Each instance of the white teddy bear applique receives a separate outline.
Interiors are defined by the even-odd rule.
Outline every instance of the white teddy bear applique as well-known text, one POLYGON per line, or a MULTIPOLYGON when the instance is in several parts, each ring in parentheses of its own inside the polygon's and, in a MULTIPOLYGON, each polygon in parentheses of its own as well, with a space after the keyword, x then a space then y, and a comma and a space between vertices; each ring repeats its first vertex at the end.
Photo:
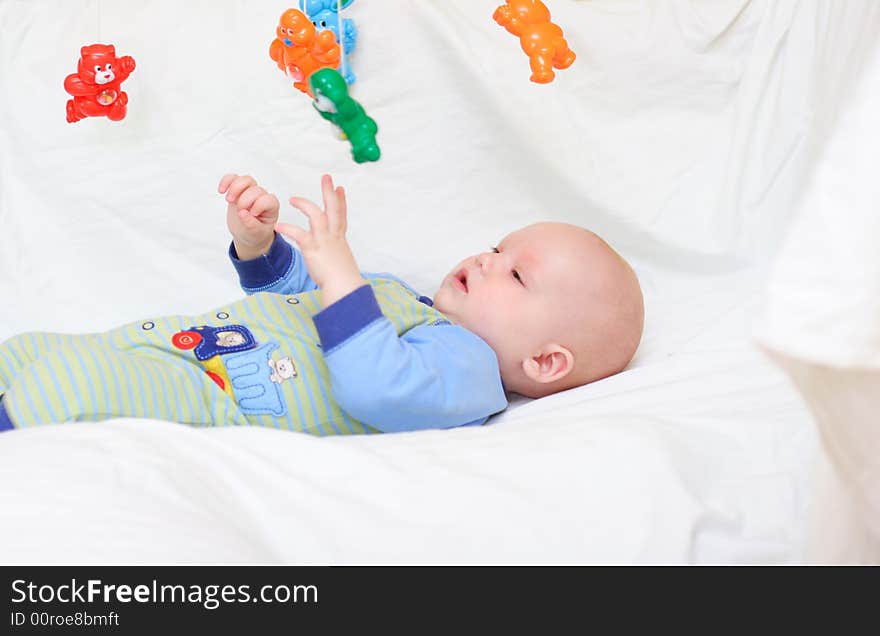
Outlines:
POLYGON ((270 378, 271 381, 279 384, 285 380, 293 378, 297 376, 296 368, 290 357, 285 357, 278 360, 270 359, 268 360, 268 364, 272 370, 270 378))

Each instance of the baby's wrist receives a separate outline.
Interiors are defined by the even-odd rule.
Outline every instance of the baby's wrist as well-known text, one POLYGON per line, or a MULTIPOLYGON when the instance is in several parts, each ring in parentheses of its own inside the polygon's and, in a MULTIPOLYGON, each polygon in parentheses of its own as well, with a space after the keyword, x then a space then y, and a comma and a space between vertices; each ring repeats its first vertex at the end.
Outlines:
POLYGON ((263 256, 269 252, 274 241, 274 231, 272 235, 268 240, 257 243, 252 243, 233 236, 233 244, 237 255, 240 260, 251 260, 263 256))
POLYGON ((340 275, 332 277, 332 280, 326 282, 320 286, 322 307, 326 308, 367 283, 358 271, 356 274, 340 275))

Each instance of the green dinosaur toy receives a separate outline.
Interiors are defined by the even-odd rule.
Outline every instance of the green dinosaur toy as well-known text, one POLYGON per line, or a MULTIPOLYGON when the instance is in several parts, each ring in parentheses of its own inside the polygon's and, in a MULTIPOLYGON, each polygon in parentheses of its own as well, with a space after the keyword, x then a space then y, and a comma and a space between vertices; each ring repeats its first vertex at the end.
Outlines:
POLYGON ((310 75, 309 82, 314 98, 313 105, 323 118, 328 120, 339 128, 351 144, 353 158, 358 163, 379 160, 380 151, 375 138, 378 128, 376 122, 368 116, 361 105, 349 96, 346 82, 338 72, 330 68, 324 68, 310 75))

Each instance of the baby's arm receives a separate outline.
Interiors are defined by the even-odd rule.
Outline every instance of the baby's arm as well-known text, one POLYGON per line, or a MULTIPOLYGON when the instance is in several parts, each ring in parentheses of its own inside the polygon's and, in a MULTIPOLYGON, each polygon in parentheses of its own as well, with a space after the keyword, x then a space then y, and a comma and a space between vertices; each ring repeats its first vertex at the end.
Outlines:
POLYGON ((301 254, 282 238, 276 234, 268 250, 265 254, 253 259, 247 260, 240 259, 233 243, 229 248, 229 257, 238 274, 242 289, 249 295, 261 291, 283 294, 293 294, 316 289, 318 285, 310 278, 301 254))
POLYGON ((233 239, 233 245, 240 259, 249 260, 263 255, 268 252, 274 237, 274 226, 278 219, 280 205, 277 197, 263 189, 252 177, 247 175, 241 176, 229 173, 223 176, 218 186, 218 192, 225 195, 227 203, 227 224, 233 239))
POLYGON ((290 197, 290 203, 309 218, 309 230, 285 223, 278 223, 275 229, 296 241, 300 249, 310 277, 321 290, 322 304, 325 308, 349 294, 366 283, 358 267, 345 235, 347 227, 347 206, 343 187, 334 187, 330 175, 322 175, 322 191, 324 210, 309 200, 297 197, 290 197))
POLYGON ((290 202, 309 218, 309 230, 279 222, 277 230, 297 241, 312 278, 321 289, 323 310, 313 317, 330 373, 332 392, 340 407, 362 422, 386 432, 434 428, 445 428, 483 422, 488 416, 505 408, 507 404, 495 354, 489 346, 477 336, 456 325, 419 326, 400 336, 389 319, 383 315, 372 288, 363 278, 346 239, 347 211, 343 188, 334 188, 330 176, 321 179, 325 211, 306 199, 292 198, 290 202))
POLYGON ((461 327, 452 325, 419 326, 399 336, 390 320, 382 314, 371 287, 365 286, 316 315, 314 319, 330 374, 332 394, 342 409, 357 419, 384 432, 396 432, 435 428, 445 428, 484 423, 489 416, 506 408, 507 404, 496 357, 492 349, 477 336, 461 327))
POLYGON ((249 294, 262 291, 290 294, 316 289, 316 284, 309 276, 301 256, 274 231, 280 206, 277 197, 261 188, 252 177, 227 174, 220 181, 218 192, 225 195, 227 203, 227 224, 233 238, 229 250, 229 256, 238 273, 243 290, 249 294))

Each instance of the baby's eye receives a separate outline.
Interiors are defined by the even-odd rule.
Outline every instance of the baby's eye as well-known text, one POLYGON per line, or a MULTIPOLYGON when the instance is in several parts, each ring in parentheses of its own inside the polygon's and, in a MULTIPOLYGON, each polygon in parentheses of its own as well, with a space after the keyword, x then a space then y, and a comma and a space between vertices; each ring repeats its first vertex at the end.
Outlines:
POLYGON ((497 247, 494 246, 490 249, 495 253, 500 253, 497 247))
POLYGON ((522 284, 523 282, 520 276, 516 270, 513 270, 513 277, 517 280, 522 284))

